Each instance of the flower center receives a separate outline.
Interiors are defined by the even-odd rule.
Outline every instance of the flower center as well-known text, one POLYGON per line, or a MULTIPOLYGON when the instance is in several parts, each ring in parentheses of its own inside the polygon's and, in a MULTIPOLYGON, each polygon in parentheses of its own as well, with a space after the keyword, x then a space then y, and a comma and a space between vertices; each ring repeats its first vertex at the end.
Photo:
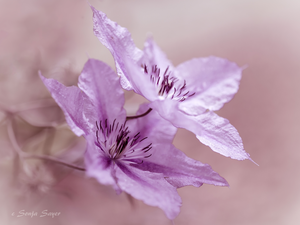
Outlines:
POLYGON ((149 68, 144 64, 140 65, 143 69, 145 74, 150 75, 150 79, 158 88, 158 95, 163 97, 172 99, 177 100, 181 102, 194 95, 196 93, 190 93, 190 92, 186 90, 186 83, 185 79, 183 84, 178 84, 179 80, 176 78, 172 76, 172 72, 170 70, 169 72, 169 67, 167 67, 164 73, 160 73, 160 68, 157 67, 157 65, 153 65, 149 71, 149 68))
POLYGON ((112 124, 107 124, 107 118, 104 122, 100 121, 99 126, 96 120, 96 128, 97 126, 96 135, 96 140, 95 144, 103 153, 113 160, 121 160, 129 162, 138 164, 143 163, 143 158, 149 158, 152 154, 149 153, 152 147, 152 142, 146 146, 142 142, 147 139, 147 137, 141 138, 140 133, 139 132, 133 136, 129 136, 130 131, 128 130, 128 126, 126 126, 126 121, 119 126, 119 122, 116 123, 116 118, 112 124))

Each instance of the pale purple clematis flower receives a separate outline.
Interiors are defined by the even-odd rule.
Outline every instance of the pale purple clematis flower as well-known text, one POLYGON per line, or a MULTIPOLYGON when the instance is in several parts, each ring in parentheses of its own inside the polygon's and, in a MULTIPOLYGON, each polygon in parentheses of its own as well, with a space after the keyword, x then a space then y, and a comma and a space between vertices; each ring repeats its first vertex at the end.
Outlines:
POLYGON ((133 90, 137 93, 142 95, 151 102, 150 107, 155 110, 165 119, 169 121, 176 127, 184 128, 193 132, 202 143, 208 146, 214 151, 231 158, 240 160, 249 159, 251 160, 249 154, 245 152, 242 141, 237 130, 230 124, 228 120, 217 115, 213 111, 218 110, 227 102, 231 100, 238 89, 241 76, 242 69, 235 64, 225 59, 215 57, 201 58, 196 58, 174 67, 164 54, 151 38, 146 41, 143 52, 137 48, 134 43, 128 30, 109 20, 105 14, 91 6, 93 12, 94 32, 97 37, 110 51, 114 58, 118 74, 120 75, 122 87, 127 90, 133 90))
MULTIPOLYGON (((213 171, 210 166, 189 158, 171 144, 177 129, 154 111, 143 117, 127 120, 124 108, 124 95, 118 77, 109 66, 100 61, 89 59, 84 68, 79 78, 78 86, 66 87, 57 81, 52 79, 41 78, 53 97, 65 113, 66 120, 74 133, 79 136, 84 135, 87 141, 87 148, 85 156, 86 172, 88 176, 96 178, 100 183, 113 186, 117 192, 125 191, 134 197, 143 201, 147 204, 160 207, 166 214, 169 219, 174 219, 180 211, 181 201, 176 189, 188 185, 199 187, 204 183, 222 186, 228 186, 226 180, 213 171)), ((142 105, 137 113, 139 115, 145 112, 150 106, 142 105)))

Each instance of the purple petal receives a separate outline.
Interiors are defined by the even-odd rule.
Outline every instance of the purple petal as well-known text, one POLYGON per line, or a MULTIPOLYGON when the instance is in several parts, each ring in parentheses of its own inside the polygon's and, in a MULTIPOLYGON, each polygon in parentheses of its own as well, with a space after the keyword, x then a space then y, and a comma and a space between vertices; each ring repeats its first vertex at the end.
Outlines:
MULTIPOLYGON (((177 130, 177 128, 172 125, 172 124, 161 117, 158 113, 153 110, 145 116, 136 119, 130 120, 127 123, 132 134, 138 133, 139 131, 141 138, 148 137, 148 139, 151 139, 152 144, 160 143, 164 143, 171 144, 173 140, 177 130)), ((144 113, 150 108, 148 103, 147 103, 140 105, 140 106, 136 114, 136 115, 140 115, 144 113)))
POLYGON ((158 97, 157 91, 156 89, 157 85, 155 80, 151 79, 151 75, 144 73, 144 70, 131 60, 129 59, 124 58, 123 60, 129 72, 127 77, 129 81, 130 81, 133 88, 136 93, 141 95, 148 99, 150 101, 154 101, 159 98, 158 97))
MULTIPOLYGON (((124 92, 123 92, 119 82, 119 78, 111 68, 103 62, 95 59, 89 59, 85 65, 82 72, 80 76, 78 85, 81 90, 88 96, 94 107, 93 110, 96 115, 96 120, 103 120, 107 119, 111 125, 115 119, 119 120, 122 124, 125 120, 126 112, 123 107, 124 103, 124 92)), ((92 125, 97 121, 91 121, 92 125)))
POLYGON ((85 109, 89 108, 93 105, 91 103, 85 94, 81 92, 79 88, 74 86, 70 87, 65 87, 64 85, 53 79, 48 79, 44 77, 40 73, 40 77, 43 82, 50 92, 52 96, 63 111, 65 115, 66 120, 70 127, 73 132, 78 136, 90 133, 91 129, 90 124, 87 118, 89 117, 85 109))
POLYGON ((192 185, 196 187, 200 187, 203 183, 210 184, 218 186, 229 186, 226 180, 213 170, 208 164, 204 164, 199 161, 194 160, 188 157, 183 153, 172 145, 164 145, 162 144, 153 146, 152 156, 146 159, 140 164, 132 164, 133 167, 139 168, 139 169, 156 173, 161 173, 165 176, 167 181, 171 184, 177 188, 192 185))
POLYGON ((147 171, 143 171, 136 168, 124 165, 125 164, 118 163, 119 169, 116 170, 116 175, 118 180, 118 184, 122 190, 128 193, 137 199, 141 200, 145 203, 152 206, 156 206, 160 208, 164 211, 166 215, 169 219, 173 219, 179 214, 180 210, 181 203, 181 199, 177 192, 176 188, 170 184, 164 179, 164 175, 157 173, 152 173, 147 171))
POLYGON ((242 140, 237 130, 230 124, 228 120, 218 116, 218 115, 210 111, 205 112, 196 116, 188 114, 178 108, 178 102, 170 100, 166 100, 164 101, 156 101, 151 103, 149 106, 158 111, 161 116, 169 121, 175 126, 180 128, 184 128, 194 133, 200 141, 204 144, 208 146, 214 151, 219 153, 227 157, 240 160, 249 159, 251 160, 249 154, 244 151, 242 140))
POLYGON ((116 186, 116 182, 114 177, 111 175, 114 174, 114 166, 110 158, 107 157, 104 153, 99 150, 95 144, 95 138, 93 134, 90 134, 86 136, 87 145, 87 149, 85 153, 85 159, 86 175, 90 177, 96 178, 99 182, 105 185, 111 185, 116 186))
POLYGON ((211 57, 205 58, 198 58, 187 61, 177 66, 175 76, 178 78, 186 81, 187 90, 191 93, 195 93, 195 95, 182 102, 183 105, 191 105, 194 107, 202 107, 213 111, 218 110, 227 102, 231 100, 236 92, 238 91, 241 75, 242 69, 235 64, 225 59, 215 57, 211 57))
POLYGON ((144 54, 140 62, 147 65, 149 67, 156 66, 160 69, 161 73, 164 73, 168 67, 168 71, 172 71, 175 69, 174 68, 171 62, 167 59, 166 55, 158 46, 154 41, 152 38, 148 38, 145 43, 144 45, 144 49, 143 50, 144 54))
POLYGON ((118 73, 121 77, 121 84, 124 89, 129 90, 133 89, 133 88, 128 80, 128 72, 123 60, 125 56, 136 62, 140 59, 142 55, 142 51, 136 47, 131 37, 131 35, 127 29, 120 26, 116 23, 107 18, 105 14, 91 6, 93 13, 94 29, 94 33, 101 43, 108 48, 114 57, 117 70, 118 73))
MULTIPOLYGON (((191 185, 198 187, 204 183, 222 186, 229 186, 225 179, 221 177, 218 173, 214 172, 210 166, 208 165, 192 159, 188 157, 183 153, 172 145, 172 141, 175 135, 177 129, 171 123, 164 119, 155 111, 151 111, 150 113, 143 117, 128 122, 129 127, 135 125, 136 129, 135 132, 140 131, 141 138, 147 136, 153 147, 152 148, 151 157, 143 160, 143 163, 139 164, 133 164, 131 165, 143 170, 158 173, 163 173, 169 183, 178 188, 184 186, 191 185)), ((149 109, 148 104, 143 104, 138 111, 137 114, 141 114, 149 109)))

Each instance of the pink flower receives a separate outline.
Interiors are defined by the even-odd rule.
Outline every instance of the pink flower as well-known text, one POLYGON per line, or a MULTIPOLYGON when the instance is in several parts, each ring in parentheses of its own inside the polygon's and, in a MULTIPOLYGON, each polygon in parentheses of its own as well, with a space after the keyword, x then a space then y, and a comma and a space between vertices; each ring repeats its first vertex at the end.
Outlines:
MULTIPOLYGON (((102 62, 94 59, 89 59, 84 68, 79 78, 78 86, 66 87, 57 81, 52 79, 41 78, 53 97, 64 112, 67 121, 73 132, 77 135, 84 135, 87 141, 87 148, 85 156, 86 174, 97 179, 100 183, 113 186, 117 192, 125 191, 134 197, 143 201, 147 204, 160 207, 166 214, 169 219, 174 219, 180 211, 181 201, 176 189, 188 185, 199 187, 204 183, 222 186, 228 186, 226 180, 213 171, 209 165, 190 159, 171 144, 177 129, 168 122, 160 117, 156 111, 152 111, 146 116, 126 121, 126 113, 123 107, 124 103, 124 95, 120 85, 118 77, 111 68, 102 62)), ((139 108, 138 115, 144 112, 150 107, 146 104, 139 108)))
POLYGON ((170 122, 176 127, 184 128, 194 133, 199 140, 204 144, 208 146, 214 151, 231 158, 240 160, 249 159, 251 160, 249 154, 245 152, 242 141, 237 130, 230 124, 228 120, 217 115, 213 111, 218 110, 227 102, 231 100, 238 89, 241 76, 242 69, 235 64, 225 59, 215 57, 201 58, 196 58, 185 62, 175 67, 171 63, 152 39, 148 39, 145 43, 143 52, 137 48, 134 43, 128 30, 120 26, 116 23, 108 19, 105 14, 97 10, 91 6, 94 14, 93 18, 94 24, 94 32, 97 37, 110 51, 114 58, 118 74, 121 78, 121 84, 124 89, 129 90, 133 90, 137 93, 142 95, 150 101, 149 107, 155 110, 162 117, 170 122))

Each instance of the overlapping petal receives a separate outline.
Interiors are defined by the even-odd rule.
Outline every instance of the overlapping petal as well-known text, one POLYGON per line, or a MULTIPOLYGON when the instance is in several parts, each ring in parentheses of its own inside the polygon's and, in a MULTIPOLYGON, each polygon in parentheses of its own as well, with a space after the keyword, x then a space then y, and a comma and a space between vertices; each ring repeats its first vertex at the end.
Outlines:
POLYGON ((114 57, 118 75, 122 76, 121 77, 121 84, 124 89, 129 90, 133 89, 132 85, 128 79, 129 74, 128 68, 124 64, 124 58, 127 58, 137 63, 142 56, 142 51, 136 47, 131 37, 131 35, 127 29, 120 26, 116 23, 107 18, 105 14, 100 11, 98 11, 91 5, 92 12, 93 10, 94 32, 95 36, 100 40, 102 44, 106 46, 110 51, 114 57))
MULTIPOLYGON (((123 107, 125 101, 123 92, 120 85, 119 78, 111 68, 105 63, 95 59, 89 59, 85 65, 79 78, 78 86, 89 98, 93 105, 93 110, 96 115, 96 120, 103 120, 108 119, 108 123, 111 125, 116 118, 122 123, 125 121, 126 116, 126 112, 123 107)), ((90 123, 94 124, 95 120, 90 123)))
POLYGON ((152 206, 156 206, 160 208, 164 211, 166 215, 169 219, 173 219, 179 214, 180 210, 181 203, 181 199, 177 192, 176 187, 168 183, 165 179, 163 174, 140 170, 141 169, 126 166, 122 164, 118 164, 118 166, 116 169, 116 176, 118 180, 118 184, 122 190, 124 190, 135 198, 143 201, 147 204, 152 206))
MULTIPOLYGON (((188 157, 183 153, 172 145, 172 142, 177 129, 169 122, 161 117, 156 111, 152 111, 147 115, 128 123, 129 126, 141 131, 141 137, 148 137, 148 142, 151 142, 153 147, 151 157, 143 160, 143 163, 131 165, 140 169, 157 173, 163 173, 167 181, 177 188, 189 185, 197 187, 201 186, 203 183, 221 186, 229 186, 225 179, 221 177, 218 173, 214 172, 208 164, 204 164, 188 157)), ((149 108, 148 104, 143 104, 136 114, 141 114, 149 108)))
MULTIPOLYGON (((150 113, 145 116, 133 120, 129 120, 127 123, 132 133, 135 133, 140 132, 140 136, 143 138, 144 137, 151 137, 152 142, 155 143, 166 143, 170 144, 173 140, 177 130, 177 128, 175 127, 169 122, 165 120, 154 111, 152 110, 150 113)), ((140 115, 146 112, 150 107, 148 103, 141 104, 136 114, 140 115)))
POLYGON ((136 93, 141 94, 149 100, 153 102, 151 106, 155 110, 165 119, 171 122, 174 126, 184 128, 193 132, 201 142, 209 146, 215 151, 223 155, 236 159, 250 159, 249 155, 244 151, 242 141, 236 129, 225 119, 216 115, 212 111, 218 110, 227 102, 231 100, 238 89, 242 70, 236 64, 225 59, 216 57, 200 58, 190 60, 181 64, 175 68, 160 49, 151 38, 146 41, 142 56, 135 46, 127 30, 107 19, 104 14, 92 8, 94 13, 94 26, 97 31, 95 33, 101 42, 110 49, 118 65, 122 64, 122 70, 129 72, 125 75, 136 93), (159 77, 164 80, 164 83, 159 83, 159 78, 149 81, 144 79, 145 68, 149 71, 156 66, 162 71, 154 75, 166 73, 167 77, 159 77), (131 65, 135 63, 144 66, 144 71, 139 71, 131 65), (123 63, 128 59, 134 59, 128 63, 123 63), (117 43, 114 38, 109 38, 109 34, 113 37, 117 37, 117 43), (127 38, 121 44, 123 36, 127 38), (153 87, 157 87, 156 96, 153 87), (168 95, 171 88, 173 95, 168 95), (146 91, 149 87, 153 89, 150 91, 146 91), (171 86, 177 82, 178 86, 171 86), (172 99, 175 95, 178 99, 172 99), (100 34, 100 27, 102 32, 104 34, 100 34), (108 26, 105 24, 113 24, 108 26), (163 92, 168 89, 166 93, 163 92))
POLYGON ((195 134, 200 141, 204 144, 208 146, 214 151, 219 153, 227 157, 240 160, 249 159, 251 160, 249 154, 244 151, 242 140, 237 130, 230 124, 228 120, 221 117, 211 111, 207 111, 198 115, 191 115, 179 109, 177 103, 171 100, 166 100, 164 101, 156 101, 151 103, 150 107, 155 109, 161 116, 171 122, 174 126, 187 129, 195 134))
POLYGON ((189 106, 196 107, 202 107, 213 111, 218 110, 227 102, 231 100, 236 92, 238 91, 241 75, 242 69, 236 65, 236 64, 225 59, 220 58, 211 56, 207 58, 196 58, 185 62, 177 66, 174 74, 178 79, 185 80, 189 92, 196 94, 192 97, 187 99, 181 103, 185 108, 189 108, 189 106))
MULTIPOLYGON (((198 187, 205 183, 224 186, 228 185, 226 181, 215 172, 207 165, 189 158, 171 144, 177 129, 171 123, 163 119, 155 110, 146 116, 128 121, 128 128, 124 123, 127 117, 123 108, 124 96, 116 75, 105 63, 89 58, 79 78, 79 87, 67 87, 54 80, 41 77, 54 98, 64 111, 66 118, 72 129, 78 135, 85 135, 87 142, 87 149, 85 155, 86 172, 87 176, 96 178, 100 183, 113 186, 117 192, 124 191, 150 205, 160 207, 170 219, 174 219, 180 211, 181 201, 176 189, 183 186, 192 185, 198 187), (107 120, 108 125, 95 127, 97 120, 107 120), (115 127, 115 120, 118 121, 115 127)), ((145 86, 142 79, 137 79, 140 92, 149 96, 155 92, 145 86)), ((145 112, 150 107, 146 104, 140 107, 138 114, 145 112)), ((132 63, 134 70, 138 70, 137 66, 132 63)), ((127 64, 127 58, 123 62, 127 64)))
POLYGON ((131 60, 127 58, 123 58, 124 64, 128 69, 129 73, 127 75, 128 80, 130 81, 133 88, 136 93, 141 95, 151 101, 158 99, 156 87, 153 80, 151 84, 151 79, 150 74, 147 74, 141 71, 145 70, 139 66, 131 60))
POLYGON ((50 92, 52 96, 64 112, 66 120, 70 127, 73 132, 78 136, 80 136, 91 132, 92 128, 89 121, 89 113, 90 113, 88 109, 92 108, 92 104, 88 98, 79 88, 74 86, 70 87, 66 87, 59 82, 53 79, 49 79, 45 78, 40 74, 41 79, 50 92))
POLYGON ((51 79, 47 79, 41 76, 41 78, 53 97, 65 113, 66 120, 74 133, 79 136, 84 134, 88 134, 94 131, 96 126, 96 121, 107 119, 109 123, 112 123, 114 119, 118 118, 119 121, 123 123, 126 117, 126 113, 123 107, 124 103, 124 95, 119 82, 119 78, 109 66, 99 60, 89 59, 86 63, 82 72, 79 78, 79 88, 74 86, 72 87, 67 87, 55 80, 51 79))
POLYGON ((112 160, 98 148, 96 147, 95 142, 96 140, 95 135, 89 134, 91 135, 86 136, 87 144, 87 150, 85 154, 85 162, 87 171, 86 174, 90 177, 94 177, 101 183, 107 185, 113 185, 118 192, 123 191, 127 192, 135 198, 144 201, 147 205, 156 206, 163 209, 169 219, 174 219, 178 214, 180 212, 181 200, 176 190, 176 186, 173 185, 165 179, 165 175, 159 171, 148 171, 136 168, 130 163, 119 160, 112 160))
POLYGON ((143 56, 140 61, 140 64, 143 64, 151 68, 153 66, 157 66, 157 68, 159 68, 161 73, 164 73, 168 67, 168 71, 174 71, 174 68, 172 64, 168 59, 166 56, 166 55, 159 47, 152 38, 148 38, 145 43, 144 45, 143 54, 144 52, 143 56))
POLYGON ((87 146, 85 157, 86 172, 87 176, 96 178, 100 183, 107 185, 111 185, 116 186, 116 180, 113 178, 112 173, 113 167, 113 162, 100 150, 96 147, 95 142, 95 134, 90 134, 86 136, 87 146))

